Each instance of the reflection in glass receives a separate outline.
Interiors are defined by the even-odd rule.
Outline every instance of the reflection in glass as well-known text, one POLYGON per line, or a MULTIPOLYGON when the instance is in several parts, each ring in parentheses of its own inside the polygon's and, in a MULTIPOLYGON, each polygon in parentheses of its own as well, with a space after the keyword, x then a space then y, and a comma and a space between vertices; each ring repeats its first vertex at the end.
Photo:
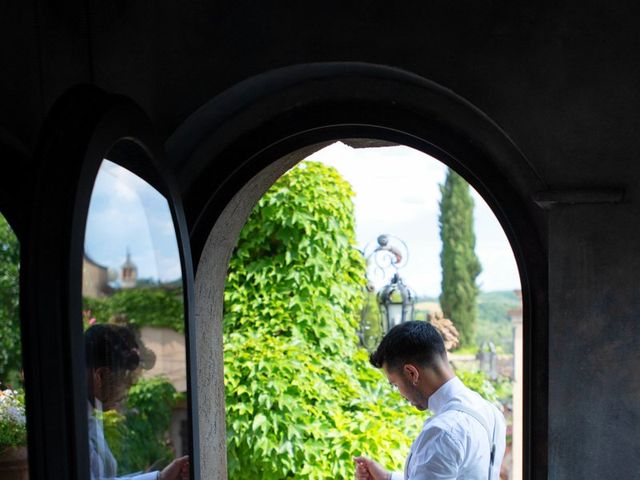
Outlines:
POLYGON ((142 480, 171 479, 188 478, 188 429, 186 403, 187 388, 182 275, 175 230, 167 200, 149 184, 126 169, 105 159, 96 178, 89 208, 85 238, 82 287, 88 393, 90 459, 92 480, 124 477, 142 480))
POLYGON ((0 479, 24 480, 28 479, 26 420, 23 384, 19 310, 19 275, 20 247, 18 239, 4 217, 0 214, 0 479))

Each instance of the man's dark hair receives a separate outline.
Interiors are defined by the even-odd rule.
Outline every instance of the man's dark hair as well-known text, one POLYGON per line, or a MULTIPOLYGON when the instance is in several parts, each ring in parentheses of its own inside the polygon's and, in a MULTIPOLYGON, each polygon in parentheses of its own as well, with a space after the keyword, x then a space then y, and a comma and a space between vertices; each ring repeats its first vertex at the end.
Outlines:
POLYGON ((409 321, 393 327, 384 337, 375 351, 370 355, 370 363, 377 368, 381 368, 386 363, 388 369, 395 369, 406 363, 414 363, 424 367, 430 366, 439 358, 443 358, 447 355, 441 334, 431 324, 424 321, 409 321))
POLYGON ((109 367, 113 371, 119 373, 136 370, 140 363, 140 356, 139 347, 132 331, 128 327, 111 324, 93 324, 85 333, 85 347, 87 366, 89 368, 109 367))

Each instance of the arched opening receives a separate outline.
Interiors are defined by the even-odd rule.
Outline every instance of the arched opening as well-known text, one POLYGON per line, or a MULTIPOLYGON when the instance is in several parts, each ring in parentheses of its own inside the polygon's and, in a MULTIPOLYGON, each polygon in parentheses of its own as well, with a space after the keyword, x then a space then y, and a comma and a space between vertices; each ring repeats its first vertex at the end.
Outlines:
MULTIPOLYGON (((405 320, 427 320, 449 338, 449 358, 459 378, 501 408, 511 427, 511 410, 516 416, 515 452, 509 440, 502 470, 504 479, 521 479, 522 397, 512 404, 511 387, 520 392, 522 385, 514 381, 513 366, 522 366, 522 351, 518 348, 513 356, 513 333, 508 311, 521 306, 513 290, 520 290, 519 278, 508 242, 486 204, 474 193, 479 257, 487 287, 473 297, 482 307, 481 314, 459 319, 460 307, 443 317, 439 305, 441 248, 438 231, 439 185, 460 184, 453 205, 473 201, 467 185, 437 160, 415 150, 369 139, 346 139, 345 143, 359 147, 354 149, 339 141, 317 152, 288 171, 261 197, 243 228, 230 263, 225 290, 224 342, 229 476, 234 479, 246 474, 259 478, 280 474, 282 478, 299 475, 303 465, 309 475, 349 477, 353 468, 349 454, 373 456, 389 468, 401 469, 411 442, 419 432, 424 417, 385 390, 384 378, 371 377, 364 347, 371 342, 359 342, 355 334, 365 298, 376 293, 365 293, 364 282, 379 294, 392 275, 400 275, 421 300, 405 320), (391 246, 400 263, 393 266, 378 262, 375 269, 367 245, 382 233, 392 233, 391 246), (316 409, 314 429, 322 431, 318 442, 326 453, 319 459, 313 456, 313 433, 294 407, 306 412, 316 409), (332 385, 332 391, 309 395, 302 384, 332 385), (295 347, 283 347, 283 342, 304 345, 305 356, 298 355, 295 347), (370 427, 364 433, 348 420, 354 417, 370 427), (492 250, 487 246, 487 237, 501 236, 492 250), (368 388, 378 388, 378 397, 371 400, 368 388), (349 396, 370 401, 366 403, 349 403, 349 396), (386 445, 384 436, 383 431, 398 443, 386 445), (491 346, 491 351, 478 352, 479 345, 491 346), (336 381, 349 371, 347 384, 336 381), (491 291, 498 284, 509 291, 491 291), (340 428, 334 422, 334 416, 341 417, 340 428), (505 326, 506 334, 492 329, 505 326), (471 339, 477 332, 479 343, 471 339)), ((446 290, 459 304, 470 299, 456 295, 464 279, 458 275, 456 288, 446 290)), ((366 317, 366 326, 384 325, 374 308, 366 317)), ((461 262, 469 255, 459 244, 448 246, 461 262)), ((468 203, 444 216, 464 217, 468 203)), ((475 241, 468 240, 473 257, 475 241)), ((473 290, 475 277, 466 288, 473 290)), ((447 277, 456 273, 447 267, 447 277)))
MULTIPOLYGON (((113 241, 118 232, 128 234, 138 229, 130 238, 139 236, 146 226, 151 239, 171 238, 171 268, 159 264, 156 271, 181 271, 182 290, 171 309, 180 318, 170 320, 172 325, 180 324, 187 331, 191 320, 192 277, 179 202, 175 201, 171 179, 164 175, 161 150, 147 118, 137 106, 123 97, 108 94, 90 85, 70 89, 58 100, 46 120, 37 157, 41 164, 34 187, 35 197, 30 215, 43 221, 30 223, 22 250, 24 258, 21 281, 31 287, 23 290, 22 311, 28 358, 25 367, 29 415, 30 469, 35 477, 48 475, 51 470, 64 477, 113 476, 120 472, 112 455, 108 455, 101 435, 91 435, 90 415, 100 399, 104 408, 107 384, 111 392, 109 403, 114 405, 134 376, 132 370, 140 365, 141 349, 134 346, 130 334, 122 337, 127 348, 111 348, 104 341, 101 355, 97 355, 98 348, 85 348, 91 341, 83 325, 83 300, 92 296, 104 306, 101 295, 111 293, 109 267, 125 267, 119 286, 136 281, 135 270, 126 259, 126 246, 120 246, 124 258, 113 263, 105 256, 96 262, 95 248, 93 262, 83 262, 86 253, 85 234, 98 233, 96 242, 100 248, 113 241), (138 220, 116 221, 110 228, 108 215, 99 221, 100 229, 87 222, 93 195, 99 191, 107 196, 113 211, 126 214, 132 209, 119 201, 124 197, 137 199, 138 220), (111 172, 115 181, 105 188, 93 188, 105 157, 120 166, 111 172), (144 210, 152 204, 162 205, 162 221, 150 226, 161 217, 154 215, 145 218, 144 210), (117 351, 119 359, 112 369, 104 360, 117 351), (130 188, 133 180, 145 191, 130 188), (87 281, 83 282, 83 267, 87 269, 87 281), (124 186, 122 180, 127 176, 129 184, 124 186)), ((129 464, 132 470, 160 471, 162 465, 156 462, 164 456, 149 452, 149 460, 129 464)), ((156 422, 140 418, 139 438, 148 439, 156 434, 140 432, 156 422)), ((154 279, 171 288, 175 275, 150 274, 154 279)), ((154 239, 146 242, 145 254, 154 257, 154 239)), ((106 312, 101 317, 107 321, 122 312, 106 312)), ((97 407, 94 426, 98 427, 102 416, 97 407)), ((98 323, 101 318, 87 315, 86 322, 98 323)), ((156 293, 166 298, 171 292, 156 289, 156 293)), ((136 316, 149 320, 148 310, 136 316)), ((191 388, 187 388, 187 402, 192 401, 191 388)), ((161 435, 171 435, 162 427, 161 435)), ((197 456, 191 443, 189 451, 197 456)), ((125 454, 134 452, 123 447, 125 454)), ((124 431, 130 425, 123 421, 124 431)), ((186 377, 190 387, 188 369, 186 377)))
POLYGON ((203 474, 218 478, 226 474, 226 462, 222 340, 222 299, 228 263, 239 233, 253 206, 273 182, 300 160, 338 139, 365 138, 406 145, 436 157, 459 172, 486 200, 496 214, 512 246, 521 274, 523 295, 525 400, 524 465, 525 478, 543 478, 546 474, 546 299, 546 257, 540 239, 539 219, 527 195, 546 187, 508 138, 480 112, 449 91, 404 72, 367 65, 328 65, 293 67, 247 81, 204 107, 187 121, 168 143, 168 150, 181 181, 197 269, 196 280, 196 319, 199 392, 200 443, 207 442, 208 448, 201 452, 200 463, 203 474), (213 177, 219 186, 213 193, 207 185, 213 177))
MULTIPOLYGON (((149 476, 158 475, 177 458, 189 454, 190 435, 188 412, 188 384, 184 277, 177 236, 169 198, 159 189, 124 165, 155 173, 145 151, 132 141, 121 140, 106 153, 95 176, 87 215, 82 256, 82 325, 86 357, 90 465, 92 478, 127 476, 133 472, 145 472, 149 476)), ((180 460, 174 465, 187 471, 186 460, 180 460)), ((158 186, 157 176, 147 174, 158 186)))

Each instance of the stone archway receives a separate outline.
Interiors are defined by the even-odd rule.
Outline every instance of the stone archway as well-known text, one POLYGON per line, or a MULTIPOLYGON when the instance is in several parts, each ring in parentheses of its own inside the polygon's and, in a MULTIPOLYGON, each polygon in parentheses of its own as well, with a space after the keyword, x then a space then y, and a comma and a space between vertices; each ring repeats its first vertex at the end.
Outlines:
POLYGON ((196 327, 199 440, 201 447, 200 469, 204 478, 226 478, 226 453, 222 335, 223 292, 228 263, 239 233, 255 203, 277 178, 303 158, 335 140, 347 138, 369 138, 376 142, 401 143, 426 152, 455 168, 484 196, 501 223, 511 243, 522 275, 526 345, 525 373, 529 378, 529 391, 536 389, 535 401, 527 403, 527 418, 539 425, 536 434, 541 449, 525 454, 529 465, 535 465, 536 458, 546 459, 546 383, 547 341, 545 296, 531 293, 546 291, 546 257, 535 227, 539 220, 529 200, 532 194, 547 188, 519 151, 492 121, 467 102, 444 88, 408 73, 384 67, 359 64, 319 64, 278 70, 239 84, 192 115, 168 142, 167 149, 180 179, 197 271, 196 276, 196 327))

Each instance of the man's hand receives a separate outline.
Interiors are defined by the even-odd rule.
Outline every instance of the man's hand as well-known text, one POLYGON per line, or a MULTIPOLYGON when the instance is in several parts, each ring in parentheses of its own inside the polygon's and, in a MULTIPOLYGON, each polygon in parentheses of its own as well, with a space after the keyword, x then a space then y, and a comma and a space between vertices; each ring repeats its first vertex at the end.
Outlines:
POLYGON ((391 477, 391 472, 383 469, 381 465, 374 461, 365 457, 354 457, 354 461, 356 466, 355 477, 358 480, 389 480, 391 477))
POLYGON ((189 457, 187 456, 176 459, 168 465, 165 469, 161 471, 158 477, 159 480, 189 480, 189 457))

